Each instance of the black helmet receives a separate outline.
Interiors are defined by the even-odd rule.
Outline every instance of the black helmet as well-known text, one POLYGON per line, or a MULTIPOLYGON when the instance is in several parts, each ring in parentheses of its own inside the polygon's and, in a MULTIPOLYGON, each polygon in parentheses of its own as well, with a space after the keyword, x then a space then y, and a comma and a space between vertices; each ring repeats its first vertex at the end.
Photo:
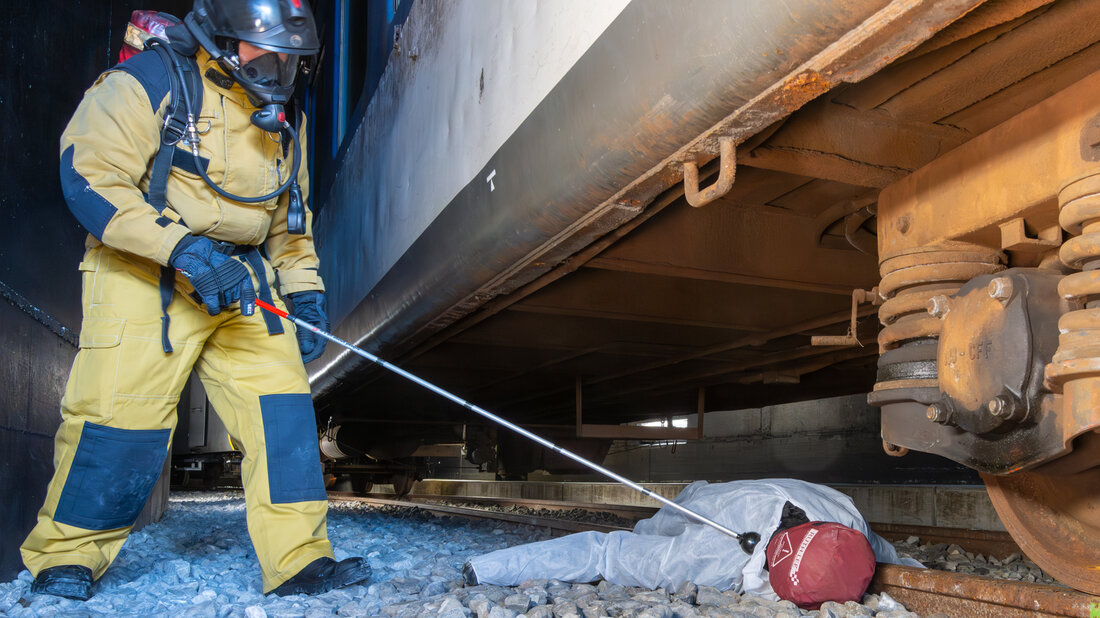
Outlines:
POLYGON ((320 50, 315 21, 307 0, 195 0, 193 10, 185 19, 186 26, 197 41, 214 59, 218 60, 232 77, 262 105, 287 103, 294 88, 294 82, 303 58, 317 54, 320 50), (246 64, 240 63, 237 47, 241 40, 266 50, 288 55, 284 61, 275 54, 266 54, 246 64))

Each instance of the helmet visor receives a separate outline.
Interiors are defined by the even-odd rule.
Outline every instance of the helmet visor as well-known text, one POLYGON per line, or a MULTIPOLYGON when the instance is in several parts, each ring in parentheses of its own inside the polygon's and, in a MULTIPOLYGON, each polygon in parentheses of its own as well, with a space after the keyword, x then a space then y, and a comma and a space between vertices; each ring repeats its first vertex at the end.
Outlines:
POLYGON ((242 33, 246 32, 261 33, 266 32, 282 24, 283 20, 282 12, 277 0, 253 0, 248 2, 224 3, 219 8, 228 26, 237 32, 242 33))
POLYGON ((240 73, 250 84, 264 88, 287 88, 293 86, 300 65, 301 57, 293 54, 282 54, 270 52, 262 55, 241 66, 240 73))
POLYGON ((218 29, 217 35, 247 41, 257 46, 275 51, 304 54, 318 53, 320 45, 317 36, 314 18, 306 0, 236 0, 231 2, 223 0, 216 5, 218 29))

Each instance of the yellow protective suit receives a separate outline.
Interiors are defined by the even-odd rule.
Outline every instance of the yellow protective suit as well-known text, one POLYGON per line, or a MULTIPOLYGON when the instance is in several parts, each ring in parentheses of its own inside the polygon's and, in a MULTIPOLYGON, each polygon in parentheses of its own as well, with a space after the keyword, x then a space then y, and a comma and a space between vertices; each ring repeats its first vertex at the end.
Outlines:
MULTIPOLYGON (((62 423, 55 439, 54 474, 36 525, 21 548, 24 562, 33 575, 51 566, 84 565, 99 579, 118 553, 160 473, 175 425, 177 400, 191 369, 195 368, 235 444, 241 447, 248 527, 261 566, 264 592, 269 592, 316 558, 333 556, 326 532, 327 501, 321 474, 314 415, 307 379, 291 324, 260 313, 243 317, 236 305, 214 317, 190 298, 191 287, 183 275, 176 276, 168 309, 170 346, 162 346, 160 274, 177 242, 189 232, 242 246, 263 245, 270 262, 252 251, 253 284, 263 298, 276 280, 280 294, 322 289, 307 210, 307 234, 287 234, 287 194, 258 205, 222 200, 196 175, 193 157, 181 148, 176 154, 167 186, 167 208, 159 213, 145 201, 151 162, 158 149, 170 85, 162 61, 148 51, 103 74, 87 92, 61 138, 61 177, 69 208, 90 232, 83 262, 83 316, 78 353, 62 401, 62 423)), ((199 118, 202 163, 213 180, 231 193, 246 196, 265 195, 279 186, 291 169, 278 137, 251 125, 252 106, 243 90, 223 75, 204 52, 198 52, 205 93, 199 118)), ((304 194, 309 188, 305 164, 298 175, 304 194)))

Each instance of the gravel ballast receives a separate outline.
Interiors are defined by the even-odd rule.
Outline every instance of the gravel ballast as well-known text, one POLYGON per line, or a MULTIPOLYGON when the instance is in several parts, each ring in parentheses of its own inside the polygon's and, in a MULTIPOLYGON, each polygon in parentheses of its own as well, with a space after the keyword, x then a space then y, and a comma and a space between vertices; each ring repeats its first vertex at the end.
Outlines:
MULTIPOLYGON (((29 593, 30 574, 24 571, 12 582, 0 583, 0 614, 14 616, 115 616, 119 615, 224 617, 361 616, 481 618, 631 616, 653 618, 739 616, 880 616, 884 618, 917 617, 888 596, 867 595, 863 604, 825 604, 820 611, 803 611, 787 601, 773 602, 761 598, 688 585, 674 591, 629 588, 607 583, 571 584, 554 581, 530 581, 514 588, 487 586, 463 587, 460 568, 469 557, 505 547, 550 538, 547 530, 499 522, 433 516, 417 509, 373 506, 351 502, 332 502, 329 511, 329 533, 338 559, 363 555, 375 571, 369 583, 314 596, 279 597, 261 594, 259 571, 246 528, 243 496, 239 491, 174 494, 164 520, 132 535, 110 569, 96 585, 94 598, 85 603, 29 593)), ((919 559, 924 548, 916 541, 898 547, 919 559)), ((1019 559, 1002 566, 1017 574, 1016 562, 1026 567, 1021 579, 1033 574, 1028 564, 1019 559)), ((959 563, 955 569, 964 572, 978 557, 959 563)))

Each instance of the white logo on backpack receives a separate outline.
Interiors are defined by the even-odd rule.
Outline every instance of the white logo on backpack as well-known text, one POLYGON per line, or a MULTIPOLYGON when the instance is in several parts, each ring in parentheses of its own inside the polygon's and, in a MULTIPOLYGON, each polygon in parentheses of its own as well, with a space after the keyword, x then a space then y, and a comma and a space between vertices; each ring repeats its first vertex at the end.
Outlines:
POLYGON ((817 535, 818 530, 815 528, 809 531, 802 541, 791 568, 790 574, 790 579, 795 586, 799 585, 799 581, 797 575, 804 554, 813 538, 817 535))

